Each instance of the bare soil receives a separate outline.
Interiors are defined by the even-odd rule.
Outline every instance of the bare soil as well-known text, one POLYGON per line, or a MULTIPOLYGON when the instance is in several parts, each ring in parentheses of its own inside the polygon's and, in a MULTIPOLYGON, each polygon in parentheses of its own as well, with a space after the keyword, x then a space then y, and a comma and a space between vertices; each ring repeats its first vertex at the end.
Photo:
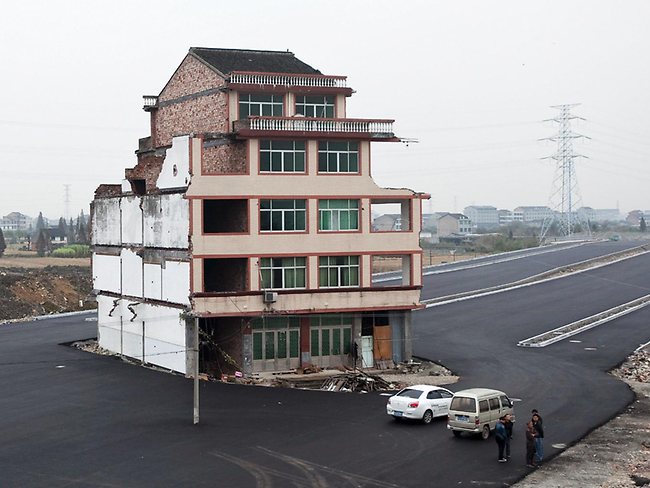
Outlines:
POLYGON ((91 274, 89 266, 45 266, 28 268, 22 267, 8 267, 0 268, 0 321, 7 321, 48 314, 77 311, 94 308, 95 304, 91 299, 90 294, 92 290, 91 274))
POLYGON ((89 267, 91 263, 90 258, 73 258, 39 257, 35 251, 25 251, 17 250, 13 245, 8 248, 0 259, 0 269, 5 268, 44 268, 48 266, 66 266, 89 267))

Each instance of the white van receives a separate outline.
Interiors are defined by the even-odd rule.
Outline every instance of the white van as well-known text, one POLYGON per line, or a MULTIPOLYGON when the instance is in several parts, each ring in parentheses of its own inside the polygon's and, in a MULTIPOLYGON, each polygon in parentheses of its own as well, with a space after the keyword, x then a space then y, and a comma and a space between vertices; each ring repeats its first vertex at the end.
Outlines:
POLYGON ((514 414, 513 403, 503 391, 481 388, 474 388, 459 391, 454 394, 449 408, 447 428, 453 432, 454 436, 458 437, 464 432, 480 434, 483 439, 487 439, 494 428, 498 419, 503 415, 510 414, 514 423, 514 414))

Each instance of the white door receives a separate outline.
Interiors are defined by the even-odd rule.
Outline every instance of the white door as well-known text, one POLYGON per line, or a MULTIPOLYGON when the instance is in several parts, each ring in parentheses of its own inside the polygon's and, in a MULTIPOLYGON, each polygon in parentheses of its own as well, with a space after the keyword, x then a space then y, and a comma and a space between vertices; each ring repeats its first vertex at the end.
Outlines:
POLYGON ((373 345, 373 336, 361 336, 361 368, 371 368, 374 366, 373 345))

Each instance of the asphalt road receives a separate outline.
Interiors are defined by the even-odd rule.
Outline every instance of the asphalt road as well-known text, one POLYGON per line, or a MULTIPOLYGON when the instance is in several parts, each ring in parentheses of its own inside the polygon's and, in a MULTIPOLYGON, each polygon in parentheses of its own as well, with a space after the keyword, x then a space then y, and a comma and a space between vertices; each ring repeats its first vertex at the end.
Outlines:
MULTIPOLYGON (((95 324, 77 316, 0 327, 0 486, 17 487, 143 486, 278 487, 335 487, 506 486, 525 475, 522 425, 516 425, 511 463, 496 463, 496 443, 468 438, 454 439, 440 419, 429 426, 393 422, 384 412, 386 397, 376 394, 358 395, 201 382, 201 424, 192 426, 192 381, 77 350, 58 343, 95 336, 95 324)), ((522 424, 534 406, 542 412, 547 430, 546 454, 558 452, 551 444, 570 444, 623 409, 634 398, 627 386, 604 373, 648 338, 649 307, 571 338, 582 343, 564 341, 542 349, 517 348, 519 340, 650 292, 649 257, 641 256, 614 265, 525 288, 419 311, 414 318, 415 354, 444 363, 462 377, 452 390, 475 386, 498 387, 517 399, 516 411, 522 424)), ((480 277, 488 267, 473 270, 480 277)))

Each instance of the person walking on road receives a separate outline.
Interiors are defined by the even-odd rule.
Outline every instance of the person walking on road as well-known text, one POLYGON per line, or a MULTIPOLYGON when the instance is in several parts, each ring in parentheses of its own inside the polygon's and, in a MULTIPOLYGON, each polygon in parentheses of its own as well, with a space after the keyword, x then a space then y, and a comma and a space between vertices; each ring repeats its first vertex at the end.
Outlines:
POLYGON ((527 428, 525 433, 526 439, 526 467, 537 467, 534 461, 535 453, 535 429, 531 420, 527 424, 527 428))
POLYGON ((497 421, 495 429, 495 439, 498 445, 498 462, 505 462, 508 460, 504 455, 504 451, 506 444, 507 433, 505 428, 504 421, 505 417, 500 417, 497 421))
POLYGON ((535 430, 535 442, 536 458, 538 463, 542 462, 544 452, 543 448, 544 430, 542 417, 541 417, 536 409, 532 409, 532 420, 533 426, 535 430))
POLYGON ((504 417, 504 425, 506 432, 505 450, 505 454, 506 458, 511 458, 511 442, 513 431, 513 427, 514 425, 512 421, 512 415, 507 413, 504 417))

